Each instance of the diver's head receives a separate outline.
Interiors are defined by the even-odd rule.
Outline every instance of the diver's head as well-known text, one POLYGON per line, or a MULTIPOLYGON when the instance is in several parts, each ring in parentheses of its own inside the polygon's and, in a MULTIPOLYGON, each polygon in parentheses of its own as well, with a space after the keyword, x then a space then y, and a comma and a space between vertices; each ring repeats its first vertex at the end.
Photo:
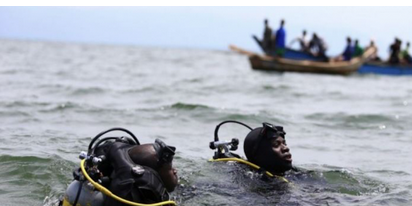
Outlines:
POLYGON ((166 189, 170 192, 174 190, 178 183, 177 170, 174 168, 172 163, 175 152, 175 147, 169 146, 157 138, 154 144, 144 144, 136 146, 130 150, 129 149, 129 154, 134 163, 147 166, 157 171, 163 182, 166 189))
POLYGON ((282 127, 273 125, 268 123, 263 123, 263 127, 260 127, 253 130, 246 136, 244 143, 244 151, 246 156, 249 161, 255 164, 272 173, 278 174, 282 174, 288 170, 292 169, 292 156, 289 149, 286 144, 285 139, 285 133, 282 127))

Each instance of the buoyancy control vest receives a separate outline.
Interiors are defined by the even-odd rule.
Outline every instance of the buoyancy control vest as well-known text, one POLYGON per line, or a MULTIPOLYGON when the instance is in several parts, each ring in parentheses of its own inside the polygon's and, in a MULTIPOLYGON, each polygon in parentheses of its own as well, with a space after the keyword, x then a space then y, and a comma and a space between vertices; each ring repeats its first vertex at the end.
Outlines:
MULTIPOLYGON (((106 181, 99 181, 101 185, 107 188, 115 195, 119 197, 133 202, 149 204, 152 203, 157 203, 169 200, 169 195, 158 173, 150 167, 140 165, 133 162, 129 155, 129 150, 136 146, 123 138, 110 138, 117 140, 106 142, 98 146, 93 152, 93 156, 98 157, 102 160, 97 167, 100 179, 106 181)), ((124 206, 128 205, 105 195, 94 187, 83 176, 79 167, 73 171, 74 180, 67 189, 64 196, 58 206, 124 206)))
MULTIPOLYGON (((106 158, 105 162, 110 164, 112 170, 110 176, 110 182, 108 189, 114 194, 125 199, 135 202, 144 203, 154 203, 169 200, 169 195, 159 175, 156 171, 149 167, 136 164, 129 156, 129 151, 134 146, 121 141, 115 141, 108 146, 104 145, 106 152, 106 158)), ((106 198, 103 206, 124 206, 125 204, 110 198, 106 198)))

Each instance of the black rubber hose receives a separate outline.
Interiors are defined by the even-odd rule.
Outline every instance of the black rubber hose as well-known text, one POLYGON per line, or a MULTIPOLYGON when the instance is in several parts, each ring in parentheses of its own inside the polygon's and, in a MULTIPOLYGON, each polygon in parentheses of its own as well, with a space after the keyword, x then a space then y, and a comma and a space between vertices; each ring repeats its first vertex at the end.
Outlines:
POLYGON ((95 149, 98 148, 99 145, 103 142, 109 140, 115 140, 119 138, 117 137, 108 137, 104 138, 98 141, 94 146, 91 151, 89 155, 93 154, 95 153, 95 149))
POLYGON ((88 150, 91 151, 93 145, 96 140, 105 134, 113 131, 122 131, 130 135, 133 139, 137 145, 140 145, 140 143, 133 133, 128 130, 127 130, 123 128, 113 128, 108 130, 107 130, 100 133, 94 137, 92 141, 91 141, 89 145, 88 150))
POLYGON ((250 129, 250 130, 254 130, 251 127, 241 122, 233 120, 226 120, 228 121, 224 121, 217 125, 215 129, 214 135, 214 139, 215 141, 219 141, 218 133, 220 126, 224 125, 222 124, 231 123, 236 123, 244 126, 250 129))

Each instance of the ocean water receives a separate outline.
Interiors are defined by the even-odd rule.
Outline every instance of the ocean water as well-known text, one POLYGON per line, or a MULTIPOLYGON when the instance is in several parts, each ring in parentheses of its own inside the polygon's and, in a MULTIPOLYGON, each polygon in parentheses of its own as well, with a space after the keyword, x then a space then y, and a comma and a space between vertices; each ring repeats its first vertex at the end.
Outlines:
MULTIPOLYGON (((251 70, 247 57, 227 51, 145 47, 6 40, 0 40, 0 206, 54 206, 72 179, 72 170, 79 164, 78 153, 86 151, 91 138, 102 131, 114 127, 122 127, 130 130, 138 137, 141 143, 152 143, 157 137, 178 148, 174 163, 180 177, 180 184, 172 196, 180 205, 397 205, 410 205, 412 201, 412 160, 412 77, 365 75, 337 76, 293 73, 270 73, 251 70), (289 173, 286 177, 293 183, 287 184, 275 181, 263 181, 247 168, 239 164, 207 162, 214 155, 208 146, 213 137, 215 126, 223 120, 239 120, 253 127, 258 127, 263 122, 270 122, 284 127, 288 144, 298 171, 289 173)), ((221 127, 220 139, 239 138, 241 144, 248 131, 240 126, 228 124, 221 127)), ((237 153, 243 156, 242 143, 237 153)))

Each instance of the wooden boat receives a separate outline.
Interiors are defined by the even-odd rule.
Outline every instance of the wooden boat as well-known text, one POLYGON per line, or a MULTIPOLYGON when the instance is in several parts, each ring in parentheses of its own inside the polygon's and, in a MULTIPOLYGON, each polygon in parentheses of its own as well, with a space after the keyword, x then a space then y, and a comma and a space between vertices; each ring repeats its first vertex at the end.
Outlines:
POLYGON ((357 71, 368 58, 375 52, 375 48, 371 48, 366 50, 362 56, 354 58, 349 61, 339 62, 323 62, 304 60, 296 60, 278 57, 269 56, 265 55, 261 55, 251 52, 244 50, 231 44, 230 49, 239 53, 247 55, 251 64, 252 68, 256 70, 274 71, 283 72, 295 72, 314 73, 329 74, 344 75, 348 75, 352 73, 357 71))
POLYGON ((373 62, 367 62, 357 71, 362 74, 371 73, 375 74, 394 75, 412 75, 412 65, 407 65, 403 64, 395 65, 384 62, 377 62, 371 61, 373 62))
MULTIPOLYGON (((363 74, 373 73, 373 74, 396 75, 412 75, 412 65, 407 65, 403 64, 395 65, 384 62, 366 61, 357 71, 358 73, 363 74)), ((320 62, 325 60, 321 58, 308 53, 288 48, 286 48, 283 58, 287 59, 296 60, 303 60, 318 61, 320 62)), ((276 56, 274 51, 264 51, 262 43, 255 35, 253 38, 265 54, 269 56, 276 56)))

